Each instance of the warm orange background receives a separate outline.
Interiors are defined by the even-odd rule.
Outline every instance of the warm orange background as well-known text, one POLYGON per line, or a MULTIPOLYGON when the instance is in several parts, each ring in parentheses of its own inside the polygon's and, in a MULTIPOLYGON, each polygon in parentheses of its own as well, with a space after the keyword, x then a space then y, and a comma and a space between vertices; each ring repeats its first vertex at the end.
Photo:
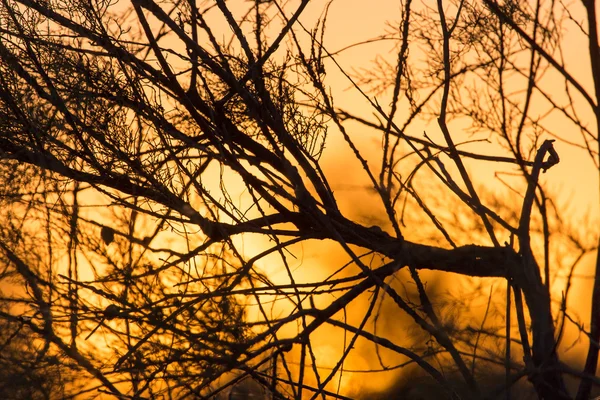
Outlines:
MULTIPOLYGON (((541 177, 543 183, 556 200, 563 217, 591 238, 597 237, 599 224, 599 190, 598 171, 586 151, 558 140, 555 145, 562 162, 541 177)), ((368 182, 366 175, 337 131, 332 126, 322 164, 343 210, 357 221, 368 225, 369 220, 375 221, 383 215, 383 209, 374 194, 366 189, 368 182)), ((377 37, 385 32, 385 23, 399 24, 401 5, 394 1, 379 1, 366 4, 363 0, 332 2, 328 15, 325 45, 331 53, 353 44, 377 37)), ((303 247, 296 265, 296 278, 300 281, 313 281, 321 279, 340 266, 347 257, 334 245, 323 243, 303 247)), ((567 68, 591 93, 593 89, 587 54, 587 44, 573 23, 567 25, 563 46, 567 68)), ((350 110, 370 120, 374 112, 361 95, 351 88, 351 84, 331 62, 326 62, 327 77, 326 82, 331 87, 336 106, 350 110)), ((588 327, 594 255, 588 255, 578 267, 569 298, 570 315, 579 317, 588 327)), ((397 55, 392 50, 390 42, 383 41, 354 47, 336 56, 338 63, 349 72, 370 68, 376 55, 385 56, 393 65, 397 55)), ((342 392, 348 391, 383 389, 395 372, 378 374, 353 372, 343 374, 342 392)), ((348 124, 350 134, 366 157, 378 166, 381 140, 379 134, 356 124, 348 124)), ((567 351, 562 356, 564 361, 578 368, 588 343, 569 322, 561 347, 567 351)), ((316 338, 315 345, 324 365, 333 365, 343 350, 340 333, 333 330, 316 338)), ((499 170, 498 165, 469 162, 469 171, 475 182, 493 190, 499 190, 503 187, 495 175, 499 170)), ((451 291, 469 284, 470 280, 451 275, 423 272, 423 279, 451 291)), ((359 346, 346 365, 347 369, 365 369, 378 366, 370 346, 363 348, 359 346)), ((559 137, 581 144, 581 136, 572 126, 564 122, 565 118, 557 114, 548 118, 548 126, 552 126, 559 137)), ((424 131, 439 143, 443 143, 437 123, 421 121, 412 125, 408 134, 420 137, 424 131)), ((326 2, 315 2, 308 7, 302 19, 307 28, 312 28, 326 2)), ((558 99, 564 99, 564 83, 551 74, 542 80, 558 99)), ((287 282, 287 278, 277 261, 261 263, 274 281, 287 282)), ((384 332, 401 340, 404 335, 402 321, 392 322, 387 316, 384 332)), ((491 143, 472 145, 469 150, 499 155, 501 150, 492 136, 491 143)), ((565 284, 564 275, 569 271, 554 271, 559 274, 553 281, 552 289, 555 300, 559 301, 565 284)), ((471 303, 470 314, 475 319, 481 318, 486 307, 487 297, 471 303)), ((587 115, 589 128, 594 126, 593 113, 582 101, 577 113, 583 119, 587 115)), ((483 280, 484 287, 497 290, 504 289, 505 283, 498 280, 483 280)), ((462 138, 460 121, 451 124, 452 132, 462 138)), ((265 244, 246 238, 244 244, 247 249, 265 244)), ((577 5, 569 9, 574 16, 581 16, 581 8, 577 5)), ((518 205, 523 199, 516 195, 505 199, 518 205)), ((361 316, 367 306, 365 302, 354 310, 361 316)), ((389 102, 389 98, 383 96, 377 99, 385 107, 389 102)), ((499 294, 493 301, 503 304, 505 299, 499 294)), ((511 167, 501 166, 501 171, 516 171, 511 167)), ((434 6, 436 2, 426 1, 429 5, 434 6)), ((531 110, 536 112, 536 103, 531 110)), ((402 108, 399 113, 402 120, 402 108)), ((538 108, 543 113, 541 104, 538 108)))

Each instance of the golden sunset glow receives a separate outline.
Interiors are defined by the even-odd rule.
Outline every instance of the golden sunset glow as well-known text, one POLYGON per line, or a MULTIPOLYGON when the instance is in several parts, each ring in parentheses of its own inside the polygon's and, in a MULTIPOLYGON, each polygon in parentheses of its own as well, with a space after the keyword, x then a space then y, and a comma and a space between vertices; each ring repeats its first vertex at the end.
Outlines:
POLYGON ((596 24, 600 3, 499 0, 349 1, 292 0, 76 1, 2 0, 0 10, 0 322, 0 398, 15 399, 584 399, 599 397, 600 271, 598 248, 600 229, 600 47, 596 24))

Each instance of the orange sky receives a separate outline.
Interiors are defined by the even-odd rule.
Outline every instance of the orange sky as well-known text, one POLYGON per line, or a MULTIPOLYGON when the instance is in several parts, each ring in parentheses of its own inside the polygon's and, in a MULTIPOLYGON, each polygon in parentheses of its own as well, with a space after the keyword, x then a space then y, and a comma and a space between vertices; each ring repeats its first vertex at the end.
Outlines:
MULTIPOLYGON (((598 172, 585 151, 558 141, 555 145, 562 162, 542 176, 542 180, 559 201, 559 206, 566 215, 589 226, 592 232, 597 233, 599 210, 598 172)), ((374 202, 375 196, 364 188, 369 181, 336 129, 332 126, 322 161, 322 165, 344 211, 359 222, 367 224, 370 218, 375 221, 382 213, 381 204, 374 202)), ((400 18, 400 4, 396 1, 380 1, 369 4, 367 10, 365 1, 350 0, 332 2, 328 15, 325 45, 331 53, 355 43, 375 38, 386 32, 386 21, 396 25, 400 18)), ((296 246, 293 250, 297 260, 289 259, 297 282, 322 280, 339 267, 347 257, 338 247, 329 243, 314 243, 310 245, 296 246)), ((350 89, 351 85, 331 62, 326 62, 327 76, 326 83, 330 86, 337 106, 351 110, 371 120, 374 112, 362 96, 354 90, 350 89)), ((335 59, 348 71, 372 68, 372 60, 378 55, 388 57, 393 63, 396 56, 389 41, 362 45, 340 53, 335 59)), ((567 63, 567 69, 591 90, 591 77, 586 58, 586 45, 575 27, 571 23, 565 35, 564 50, 565 59, 577 61, 567 63)), ((318 357, 332 361, 323 363, 332 366, 342 350, 341 337, 334 329, 327 329, 327 334, 315 336, 315 346, 318 357)), ((380 143, 380 135, 355 124, 349 124, 349 132, 367 157, 376 162, 380 143)), ((345 390, 358 389, 357 385, 367 389, 381 388, 390 382, 390 374, 372 374, 346 373, 341 383, 345 390)), ((590 279, 577 278, 570 301, 575 311, 587 322, 589 313, 590 279)), ((475 181, 491 189, 502 188, 496 176, 498 165, 467 162, 469 171, 475 181)), ((276 258, 262 260, 259 265, 275 283, 288 283, 288 277, 276 258)), ((357 350, 349 360, 346 368, 363 368, 369 365, 376 367, 377 363, 367 355, 372 354, 372 345, 364 348, 357 346, 357 350)), ((269 244, 264 237, 247 236, 235 238, 236 243, 246 254, 254 254, 269 244)), ((324 0, 310 3, 301 19, 307 29, 311 29, 327 4, 324 0)), ((423 131, 442 144, 437 123, 421 121, 413 124, 408 134, 421 137, 423 131)), ((557 118, 555 123, 550 117, 549 122, 556 131, 572 140, 580 140, 577 132, 570 133, 571 126, 561 126, 563 118, 557 118)), ((499 155, 500 150, 493 138, 491 144, 470 146, 469 149, 499 155)), ((593 257, 588 257, 577 272, 583 276, 590 274, 593 257)), ((445 286, 459 287, 462 283, 454 276, 443 275, 445 286)), ((228 1, 233 10, 247 10, 248 1, 228 1)), ((243 198, 244 189, 242 185, 237 192, 231 178, 230 194, 232 198, 243 198)), ((570 328, 563 342, 569 345, 576 339, 576 331, 570 328)), ((565 281, 556 279, 554 294, 558 300, 565 281)), ((464 126, 457 122, 450 125, 452 132, 460 137, 464 126)), ((353 306, 359 316, 363 313, 367 303, 364 299, 353 306)), ((433 285, 440 274, 424 273, 424 277, 433 285)), ((484 284, 497 290, 504 282, 488 280, 484 284)), ((557 98, 563 98, 563 84, 559 83, 554 90, 557 98)), ((588 116, 592 125, 590 110, 582 105, 579 116, 588 116)), ((484 312, 485 303, 471 309, 475 316, 484 312)), ((577 346, 565 355, 569 357, 583 350, 585 346, 577 346)), ((231 34, 227 25, 223 24, 221 33, 225 38, 231 34)), ((383 96, 377 100, 385 107, 390 100, 383 96)), ((516 196, 505 201, 519 203, 523 200, 516 196)), ((550 73, 549 80, 557 78, 550 73)), ((273 313, 284 312, 285 307, 273 313)), ((434 5, 430 0, 423 4, 434 5)), ((515 171, 507 166, 506 171, 515 171)), ((575 6, 572 12, 577 15, 575 6)))
MULTIPOLYGON (((577 224, 581 221, 583 229, 587 223, 591 234, 598 235, 599 197, 598 172, 585 151, 558 141, 555 146, 561 158, 561 163, 541 176, 542 180, 559 201, 559 208, 577 224)), ((325 45, 332 52, 358 42, 376 37, 385 33, 385 21, 396 22, 400 20, 399 3, 394 1, 382 1, 370 5, 366 12, 364 0, 333 1, 328 18, 325 45)), ((343 209, 361 222, 359 218, 378 217, 382 211, 379 204, 373 208, 374 196, 360 187, 367 184, 366 176, 357 162, 352 160, 352 152, 332 127, 322 164, 343 209)), ((340 265, 339 257, 344 255, 323 244, 322 249, 304 247, 295 269, 297 277, 300 281, 314 280, 340 265)), ((336 67, 331 63, 326 63, 327 73, 326 83, 330 85, 337 105, 354 111, 372 120, 373 111, 359 93, 349 89, 350 83, 336 71, 336 67)), ((571 23, 565 35, 564 50, 565 59, 577 61, 567 63, 568 70, 591 91, 591 76, 585 56, 587 49, 578 32, 571 23)), ((390 49, 389 42, 363 45, 349 50, 337 56, 337 60, 347 71, 368 68, 377 54, 386 56, 393 62, 395 55, 390 49)), ((570 302, 574 313, 582 317, 583 321, 588 321, 591 280, 585 276, 591 274, 594 257, 586 258, 577 271, 582 276, 574 281, 570 302)), ((351 133, 367 156, 375 157, 380 143, 379 135, 355 125, 349 125, 351 133)), ((500 187, 500 182, 496 179, 497 165, 484 165, 475 162, 467 164, 474 180, 491 188, 500 187)), ((389 375, 353 374, 344 376, 344 382, 360 382, 367 389, 379 388, 389 381, 389 375)), ((322 336, 321 347, 317 346, 319 352, 334 360, 341 350, 338 336, 322 336)), ((440 138, 437 123, 415 123, 408 133, 415 136, 421 136, 424 129, 432 137, 440 138)), ((325 2, 315 2, 309 6, 302 20, 306 22, 307 28, 312 28, 316 18, 321 12, 325 2)), ((556 122, 549 120, 558 133, 572 140, 580 140, 578 132, 569 133, 571 126, 560 127, 563 118, 557 118, 556 122)), ((360 350, 355 358, 350 358, 347 368, 360 368, 370 363, 360 350)), ((564 339, 565 347, 570 346, 578 336, 571 324, 564 339)), ((564 355, 570 358, 586 349, 587 343, 582 342, 564 355)), ((560 294, 564 286, 564 280, 557 279, 553 288, 556 299, 560 299, 560 294)), ((593 126, 592 114, 583 104, 578 115, 589 117, 589 125, 593 126)), ((500 149, 494 143, 485 145, 484 152, 493 154, 500 149)), ((556 98, 563 98, 563 86, 562 82, 555 87, 556 98)), ((460 134, 460 123, 451 124, 454 133, 460 134)), ((272 271, 274 280, 279 276, 285 281, 283 272, 272 271)), ((471 311, 477 314, 483 313, 484 305, 471 311)), ((516 197, 507 201, 521 202, 521 198, 516 197)), ((497 281, 494 287, 503 287, 504 283, 497 281)), ((434 274, 424 274, 434 281, 434 274)), ((386 98, 379 104, 386 105, 386 98)))
MULTIPOLYGON (((562 162, 541 177, 551 190, 559 194, 560 206, 576 219, 581 219, 597 235, 599 210, 598 173, 585 152, 560 142, 555 145, 562 162)), ((367 183, 366 176, 335 128, 332 126, 322 163, 325 173, 330 180, 342 208, 351 217, 365 224, 380 217, 382 211, 380 203, 374 203, 375 196, 364 188, 367 183)), ((332 52, 358 42, 376 37, 386 32, 386 22, 399 22, 401 4, 397 1, 380 1, 369 3, 356 0, 337 0, 331 4, 324 45, 332 52)), ((348 257, 340 248, 326 241, 292 248, 297 259, 290 259, 292 269, 298 282, 322 280, 342 265, 348 257)), ((352 110, 371 120, 373 113, 368 104, 355 90, 349 90, 350 84, 331 63, 326 63, 327 73, 326 84, 330 85, 337 106, 352 110)), ((373 59, 379 54, 394 60, 396 55, 391 51, 389 42, 362 45, 344 52, 335 58, 347 71, 369 68, 373 59)), ((576 61, 566 65, 589 88, 591 79, 585 58, 585 45, 572 27, 566 34, 565 59, 576 61)), ((343 350, 340 331, 326 329, 327 333, 314 338, 317 355, 331 363, 324 363, 332 366, 343 350)), ((351 384, 353 390, 360 386, 366 389, 380 388, 391 381, 389 374, 346 373, 341 386, 351 384)), ((367 157, 375 160, 380 144, 379 135, 354 124, 350 124, 350 133, 367 157)), ((576 310, 587 322, 590 279, 577 279, 571 300, 576 310)), ((469 171, 476 181, 494 188, 501 184, 495 177, 496 166, 468 163, 469 171)), ((357 350, 349 360, 347 368, 363 368, 367 365, 378 365, 372 357, 372 346, 357 346, 357 350)), ((278 259, 266 258, 258 264, 276 284, 289 281, 278 259)), ((265 239, 250 235, 235 238, 237 246, 250 255, 269 245, 265 239)), ((314 1, 308 7, 302 19, 308 29, 312 27, 326 5, 326 1, 314 1)), ((407 134, 421 136, 424 130, 432 137, 440 140, 439 130, 436 123, 416 122, 407 134)), ((244 188, 231 177, 230 196, 234 199, 243 198, 244 188)), ((367 296, 352 307, 358 317, 363 312, 367 304, 367 296)), ((590 274, 591 256, 578 272, 583 275, 590 274)), ((248 8, 248 1, 227 1, 228 5, 248 8)), ((461 286, 456 281, 443 274, 445 286, 461 286)), ((422 277, 434 285, 436 274, 424 272, 422 277)), ((488 280, 484 285, 502 287, 504 282, 488 280)), ((484 305, 478 304, 472 310, 475 315, 484 312, 484 305)), ((496 145, 486 145, 485 151, 492 153, 499 150, 496 145)), ((457 123, 451 125, 452 132, 460 133, 462 126, 457 123)), ((572 331, 565 343, 570 344, 575 339, 572 331)), ((222 25, 222 35, 229 35, 227 25, 222 25)), ((397 327, 388 327, 386 333, 390 333, 393 329, 400 331, 397 327)), ((382 98, 379 103, 385 106, 388 99, 382 98)), ((520 197, 506 200, 520 202, 520 197)), ((435 4, 430 0, 425 0, 424 4, 435 4)), ((559 97, 562 85, 556 90, 559 97)), ((559 294, 562 282, 557 287, 559 294)), ((581 115, 587 115, 582 108, 581 115)))

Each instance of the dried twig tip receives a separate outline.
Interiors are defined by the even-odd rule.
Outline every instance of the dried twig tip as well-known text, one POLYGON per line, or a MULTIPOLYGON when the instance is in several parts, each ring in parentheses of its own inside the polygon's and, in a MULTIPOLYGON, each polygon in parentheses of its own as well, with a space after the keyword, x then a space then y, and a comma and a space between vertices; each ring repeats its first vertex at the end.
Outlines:
POLYGON ((553 145, 554 140, 547 140, 544 144, 546 148, 545 150, 549 153, 549 155, 546 161, 542 162, 542 170, 545 174, 546 170, 559 163, 560 161, 558 154, 554 148, 553 145))

